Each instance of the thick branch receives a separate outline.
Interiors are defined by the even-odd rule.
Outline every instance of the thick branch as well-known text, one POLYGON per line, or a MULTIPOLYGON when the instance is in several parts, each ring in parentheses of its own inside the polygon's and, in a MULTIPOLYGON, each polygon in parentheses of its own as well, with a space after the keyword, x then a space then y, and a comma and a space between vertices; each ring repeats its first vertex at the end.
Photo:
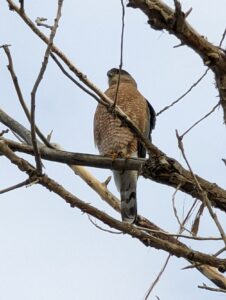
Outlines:
POLYGON ((186 247, 183 247, 165 240, 165 241, 148 234, 132 225, 125 223, 119 221, 111 217, 105 213, 87 203, 84 202, 73 195, 59 184, 52 179, 45 175, 40 176, 35 168, 25 160, 15 155, 10 149, 4 142, 5 141, 0 141, 0 152, 4 155, 14 164, 22 171, 27 173, 32 178, 36 177, 38 179, 38 183, 44 186, 51 191, 55 192, 57 194, 73 207, 76 207, 82 211, 91 215, 100 220, 109 226, 124 232, 137 239, 143 243, 146 246, 164 250, 175 256, 180 257, 191 260, 196 263, 207 264, 218 268, 222 270, 226 270, 226 260, 217 258, 197 251, 192 250, 186 247))
POLYGON ((180 40, 183 45, 186 45, 193 49, 202 59, 205 65, 206 65, 214 72, 216 79, 217 86, 221 98, 221 102, 224 112, 224 120, 226 123, 226 57, 225 52, 220 49, 216 46, 210 43, 205 37, 201 35, 185 20, 186 16, 181 10, 180 5, 178 1, 174 1, 176 7, 175 11, 173 10, 163 2, 159 0, 129 0, 128 6, 135 8, 139 8, 148 18, 148 22, 153 29, 157 30, 161 30, 165 29, 171 34, 175 35, 180 40))
MULTIPOLYGON (((136 170, 140 170, 142 165, 147 160, 143 159, 131 158, 127 160, 123 159, 114 159, 107 157, 97 155, 78 153, 70 152, 59 150, 49 148, 43 145, 44 146, 39 146, 39 150, 42 158, 51 161, 72 165, 88 166, 106 169, 123 170, 121 169, 136 170)), ((12 150, 32 155, 34 155, 33 147, 29 145, 23 144, 18 143, 11 140, 3 139, 12 150)))
POLYGON ((26 143, 31 145, 32 143, 31 134, 29 130, 28 130, 22 125, 7 114, 0 108, 0 122, 6 126, 6 127, 11 129, 14 132, 20 136, 26 143))
MULTIPOLYGON (((41 157, 48 160, 73 165, 79 165, 111 169, 133 169, 140 170, 143 176, 159 183, 168 185, 175 188, 180 186, 180 190, 202 201, 202 197, 197 190, 192 174, 184 168, 175 160, 165 155, 159 150, 160 155, 151 158, 151 160, 135 159, 135 158, 126 160, 122 159, 118 159, 112 160, 111 158, 94 155, 69 152, 51 149, 42 145, 39 149, 41 157)), ((218 186, 196 175, 197 178, 201 186, 206 192, 213 206, 226 212, 226 191, 218 186)), ((7 144, 13 151, 17 151, 33 155, 33 150, 31 146, 20 144, 6 139, 7 144)))
MULTIPOLYGON (((107 158, 81 154, 83 155, 78 154, 77 161, 76 158, 77 154, 71 153, 64 151, 56 151, 47 147, 40 146, 40 152, 48 158, 48 154, 52 156, 56 155, 55 160, 58 154, 63 155, 58 160, 63 163, 65 158, 67 160, 64 162, 69 164, 76 174, 79 173, 79 176, 83 178, 105 201, 118 211, 120 210, 120 204, 118 200, 108 190, 103 184, 98 181, 85 170, 77 165, 71 165, 71 163, 77 163, 82 162, 87 163, 90 159, 90 164, 92 164, 92 160, 93 158, 96 165, 100 159, 107 160, 107 164, 111 166, 113 162, 107 158), (67 161, 68 153, 72 160, 67 161)), ((149 233, 151 231, 153 236, 162 240, 165 241, 165 240, 177 245, 187 248, 187 246, 183 244, 176 239, 172 236, 166 233, 160 228, 148 220, 141 216, 139 216, 137 220, 137 225, 139 226, 149 233)), ((196 268, 218 286, 224 288, 226 287, 225 277, 218 273, 216 269, 211 269, 211 273, 209 270, 210 267, 203 265, 202 264, 202 268, 198 267, 196 268)), ((20 124, 16 122, 8 116, 3 112, 0 116, 2 116, 2 120, 8 120, 5 125, 16 131, 21 137, 25 136, 28 143, 31 143, 30 138, 30 132, 20 124)), ((12 149, 27 153, 32 153, 33 149, 31 147, 13 142, 14 141, 5 140, 12 149)), ((119 161, 119 168, 128 167, 132 161, 131 167, 136 162, 136 166, 140 166, 144 161, 135 160, 131 159, 126 161, 126 165, 123 160, 116 159, 113 165, 117 166, 119 161)), ((37 182, 37 178, 32 178, 32 180, 37 182)))

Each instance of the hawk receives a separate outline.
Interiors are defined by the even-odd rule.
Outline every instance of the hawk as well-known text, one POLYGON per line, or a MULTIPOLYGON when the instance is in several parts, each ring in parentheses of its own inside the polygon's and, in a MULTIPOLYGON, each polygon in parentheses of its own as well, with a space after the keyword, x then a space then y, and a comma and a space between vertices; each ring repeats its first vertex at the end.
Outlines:
MULTIPOLYGON (((129 128, 122 124, 122 122, 113 114, 108 111, 106 107, 101 104, 98 104, 94 118, 94 137, 95 143, 101 155, 112 157, 126 158, 135 157, 145 158, 146 154, 146 150, 129 128)), ((135 80, 127 71, 114 68, 107 72, 109 87, 106 91, 105 94, 114 101, 116 94, 120 72, 120 81, 117 94, 117 105, 135 124, 144 135, 151 140, 151 133, 155 126, 156 116, 154 109, 151 105, 139 91, 135 80)), ((121 212, 122 220, 129 223, 133 223, 136 221, 137 213, 136 189, 138 176, 138 171, 132 170, 122 170, 118 171, 113 171, 114 179, 121 196, 121 212)))

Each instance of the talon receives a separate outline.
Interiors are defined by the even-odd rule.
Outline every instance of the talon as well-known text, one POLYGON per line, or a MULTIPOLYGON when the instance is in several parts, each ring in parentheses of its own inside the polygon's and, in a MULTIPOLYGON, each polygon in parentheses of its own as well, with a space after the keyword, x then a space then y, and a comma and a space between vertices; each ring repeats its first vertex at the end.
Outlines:
POLYGON ((111 156, 112 160, 114 160, 119 157, 119 154, 117 153, 112 153, 111 156))

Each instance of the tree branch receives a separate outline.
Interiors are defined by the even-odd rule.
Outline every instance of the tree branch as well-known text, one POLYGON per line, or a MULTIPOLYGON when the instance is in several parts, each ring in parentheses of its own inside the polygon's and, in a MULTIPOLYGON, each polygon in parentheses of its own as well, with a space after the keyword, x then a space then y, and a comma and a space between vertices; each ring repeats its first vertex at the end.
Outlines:
POLYGON ((0 194, 6 193, 10 191, 14 190, 27 185, 30 183, 30 180, 28 179, 24 181, 10 187, 0 190, 0 194))
MULTIPOLYGON (((101 183, 87 170, 82 167, 75 165, 70 165, 73 171, 78 175, 93 189, 99 194, 101 198, 114 208, 115 210, 120 211, 120 203, 118 199, 109 191, 105 185, 101 183)), ((172 236, 148 220, 141 216, 138 216, 137 223, 136 223, 142 230, 152 234, 155 237, 165 241, 165 240, 177 245, 181 245, 183 247, 188 247, 180 242, 172 236)), ((225 278, 214 269, 209 272, 208 266, 202 264, 202 267, 196 267, 200 272, 218 286, 226 288, 226 282, 225 278), (208 274, 211 273, 211 275, 208 274)), ((9 120, 9 124, 6 123, 7 126, 15 130, 18 134, 24 138, 24 140, 31 143, 31 135, 29 131, 17 122, 16 122, 4 113, 0 115, 0 121, 2 115, 4 120, 9 120)), ((10 146, 14 145, 23 147, 27 145, 25 145, 16 143, 12 141, 6 140, 4 141, 10 145, 10 146)), ((53 149, 43 146, 41 151, 45 151, 44 150, 52 152, 53 149)), ((40 179, 36 177, 32 178, 32 182, 38 183, 40 179)), ((60 152, 65 157, 66 151, 60 152)), ((120 167, 126 166, 124 161, 122 166, 120 167)), ((32 147, 29 148, 33 151, 32 147)), ((130 162, 129 159, 126 163, 130 162)))
POLYGON ((170 104, 166 106, 157 113, 156 116, 158 116, 175 105, 176 104, 192 91, 192 89, 198 85, 207 74, 209 70, 209 68, 207 68, 200 78, 194 83, 190 86, 188 90, 185 92, 179 97, 170 104))
POLYGON ((181 151, 183 157, 188 167, 193 178, 194 182, 196 186, 197 191, 200 195, 204 204, 207 208, 209 212, 209 213, 216 225, 226 246, 226 236, 223 228, 219 221, 217 216, 214 212, 212 208, 211 203, 207 195, 207 192, 204 190, 203 189, 200 184, 191 167, 185 154, 184 148, 181 135, 180 137, 178 133, 176 130, 176 134, 178 141, 178 146, 181 151))
MULTIPOLYGON (((36 95, 39 86, 43 78, 43 76, 46 70, 49 59, 49 58, 53 44, 53 40, 56 34, 56 33, 61 15, 61 11, 63 3, 63 0, 58 0, 58 5, 56 17, 54 21, 54 24, 51 30, 50 36, 48 41, 48 45, 46 50, 45 53, 41 68, 39 72, 38 76, 34 84, 33 88, 31 92, 31 110, 30 117, 31 131, 32 143, 34 150, 35 157, 37 170, 38 170, 41 175, 42 171, 42 167, 41 158, 38 150, 38 146, 36 138, 36 132, 35 117, 36 95)), ((22 13, 24 13, 23 10, 22 13)))
MULTIPOLYGON (((66 196, 63 198, 73 206, 79 207, 82 211, 87 212, 96 217, 95 213, 103 213, 90 206, 84 206, 85 203, 81 203, 76 200, 82 201, 77 198, 65 190, 59 185, 46 176, 42 177, 38 177, 39 183, 40 183, 48 188, 52 188, 52 184, 54 186, 53 190, 59 195, 62 196, 66 196), (89 211, 93 212, 93 214, 89 212, 89 211)), ((170 167, 172 162, 176 171, 180 167, 179 163, 172 159, 165 156, 165 154, 163 153, 153 145, 147 143, 149 150, 152 149, 154 153, 153 155, 156 160, 156 164, 158 160, 159 160, 160 164, 163 165, 163 171, 165 171, 166 165, 170 164, 170 167)), ((15 162, 20 168, 24 168, 23 171, 29 172, 29 169, 30 165, 25 165, 28 169, 26 170, 25 166, 21 166, 24 165, 26 161, 22 160, 16 156, 12 157, 11 156, 12 162, 17 158, 19 159, 21 164, 19 164, 19 161, 15 162)), ((72 64, 72 68, 74 72, 77 76, 81 76, 82 80, 83 78, 86 85, 87 84, 86 77, 81 73, 76 74, 76 70, 78 71, 72 64)), ((105 104, 108 107, 111 100, 104 96, 101 90, 99 96, 106 101, 105 104)), ((142 226, 142 223, 146 225, 149 221, 143 218, 139 217, 138 220, 139 225, 142 226)), ((108 217, 110 218, 108 215, 104 214, 104 217, 108 216, 107 217, 107 218, 104 222, 110 226, 111 226, 112 217, 109 221, 108 217)), ((159 238, 161 236, 161 232, 157 232, 153 234, 155 238, 159 238)), ((67 58, 63 55, 62 57, 59 55, 65 63, 66 60, 67 62, 67 58)), ((123 161, 124 166, 123 165, 119 168, 123 167, 125 168, 125 164, 127 168, 127 161, 123 161)), ((128 126, 134 130, 133 126, 133 122, 128 126)), ((168 237, 167 241, 173 241, 172 237, 168 237)), ((39 174, 35 174, 36 173, 31 171, 31 175, 33 175, 37 176, 39 174)), ((111 163, 111 167, 112 167, 112 163, 116 163, 114 161, 111 161, 107 163, 111 163)), ((181 174, 180 172, 175 174, 179 176, 178 177, 178 179, 181 174)), ((129 124, 130 120, 126 120, 126 124, 129 124)), ((124 114, 120 114, 120 110, 119 113, 119 117, 120 115, 123 120, 122 115, 124 114)), ((119 224, 118 223, 116 227, 112 226, 118 229, 119 224)), ((93 90, 98 93, 98 89, 97 92, 93 87, 92 91, 93 90)), ((142 161, 143 162, 139 162, 139 166, 144 162, 142 161)), ((13 2, 9 0, 8 3, 13 3, 13 2)), ((159 167, 160 171, 161 171, 162 166, 159 167)), ((135 133, 139 136, 139 132, 135 133)), ((131 162, 129 159, 128 163, 130 164, 131 162)), ((169 184, 169 185, 173 184, 173 181, 169 184)), ((136 166, 138 166, 137 161, 135 164, 137 164, 136 166)), ((103 221, 103 220, 100 217, 99 219, 103 221)), ((144 166, 144 169, 148 167, 144 166)), ((224 265, 219 267, 223 267, 224 269, 224 265)), ((68 60, 69 64, 71 62, 68 60)), ((180 14, 180 11, 177 12, 180 14)), ((143 238, 146 239, 146 236, 143 238)), ((70 66, 70 64, 66 65, 70 66)), ((142 141, 142 137, 140 137, 141 139, 142 141)), ((156 169, 157 165, 156 165, 155 170, 156 169)), ((122 224, 124 223, 118 222, 122 224)), ((135 227, 133 226, 133 228, 137 228, 135 227)), ((140 240, 144 243, 144 241, 140 240)), ((153 166, 155 163, 154 161, 153 166)), ((177 184, 174 185, 178 186, 177 184)), ((11 155, 13 155, 12 152, 11 155)), ((142 229, 145 230, 145 229, 146 228, 142 229)), ((149 234, 148 237, 150 237, 149 234)), ((91 86, 92 88, 92 83, 91 86)), ((183 184, 184 186, 184 181, 183 184)), ((188 184, 189 186, 189 181, 188 184)), ((224 200, 225 202, 225 197, 224 200)))
MULTIPOLYGON (((31 122, 30 112, 25 102, 18 80, 17 76, 14 70, 13 62, 11 54, 8 45, 4 45, 2 46, 7 56, 8 60, 8 65, 7 67, 11 75, 12 80, 18 97, 20 103, 29 122, 31 122)), ((45 137, 41 132, 37 126, 35 126, 35 129, 37 134, 40 138, 47 146, 51 147, 50 143, 49 143, 45 137)))
POLYGON ((219 47, 214 45, 208 41, 205 37, 201 35, 185 20, 186 16, 181 10, 180 4, 178 1, 174 1, 175 3, 175 11, 172 9, 161 0, 129 0, 128 7, 137 8, 141 10, 148 18, 148 22, 153 29, 158 30, 167 30, 171 34, 175 35, 179 39, 183 45, 186 45, 194 50, 202 59, 204 64, 210 68, 214 73, 217 87, 219 91, 222 106, 224 113, 224 122, 226 122, 226 56, 224 52, 219 47))
MULTIPOLYGON (((8 128, 9 128, 14 132, 20 136, 27 144, 31 145, 32 143, 31 134, 29 130, 27 129, 22 125, 7 114, 0 108, 0 122, 3 124, 8 128)), ((40 145, 42 144, 40 143, 39 143, 40 145)))
MULTIPOLYGON (((39 151, 42 158, 48 160, 73 165, 89 166, 94 167, 119 170, 126 169, 130 169, 141 170, 141 174, 145 177, 160 183, 168 185, 177 188, 179 185, 179 189, 193 197, 203 201, 203 199, 199 192, 197 191, 196 186, 191 173, 185 169, 175 160, 166 156, 166 155, 149 160, 139 159, 133 158, 125 160, 126 159, 117 159, 113 160, 107 157, 103 157, 96 155, 76 153, 52 149, 49 148, 44 146, 39 146, 39 151)), ((201 186, 207 193, 209 199, 214 207, 218 208, 226 212, 226 191, 220 187, 196 175, 197 178, 201 186)), ((7 144, 13 151, 17 151, 32 155, 34 155, 34 152, 31 146, 22 144, 9 140, 5 140, 7 144)))
POLYGON ((133 225, 118 221, 110 216, 89 204, 84 202, 75 196, 73 195, 62 186, 52 179, 45 175, 40 176, 36 169, 29 163, 25 160, 15 155, 13 151, 6 145, 4 141, 0 141, 0 152, 6 157, 22 171, 28 174, 30 178, 34 179, 34 178, 38 179, 38 183, 42 185, 48 189, 54 192, 62 198, 73 207, 77 207, 79 209, 83 212, 89 214, 94 217, 100 220, 104 223, 111 227, 124 232, 137 239, 141 242, 146 246, 164 250, 175 256, 185 258, 197 263, 205 264, 216 267, 223 271, 226 270, 226 259, 220 259, 182 246, 178 244, 174 244, 170 242, 153 236, 143 231, 138 229, 133 225))

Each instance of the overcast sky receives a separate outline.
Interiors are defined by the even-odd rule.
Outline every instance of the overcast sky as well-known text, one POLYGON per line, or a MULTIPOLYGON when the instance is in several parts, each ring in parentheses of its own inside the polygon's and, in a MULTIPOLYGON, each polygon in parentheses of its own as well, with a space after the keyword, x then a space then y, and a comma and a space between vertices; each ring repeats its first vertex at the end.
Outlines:
MULTIPOLYGON (((125 235, 116 235, 104 232, 95 228, 84 214, 68 205, 61 199, 40 186, 34 184, 31 188, 23 188, 0 196, 0 299, 9 300, 67 300, 136 300, 143 299, 145 292, 156 277, 167 257, 167 253, 146 247, 137 240, 125 235)), ((162 31, 155 31, 148 26, 146 18, 139 10, 126 8, 123 68, 130 72, 136 80, 140 90, 153 106, 157 112, 182 94, 203 74, 206 69, 198 55, 187 47, 172 48, 180 43, 174 36, 162 31)), ((65 1, 55 43, 88 78, 104 91, 107 87, 106 72, 113 67, 118 67, 120 55, 121 7, 119 0, 79 1, 65 1)), ((46 135, 53 129, 52 141, 57 142, 68 151, 98 154, 93 141, 93 117, 97 103, 65 78, 51 59, 37 94, 37 124, 46 135)), ((158 117, 156 128, 153 133, 153 143, 170 156, 176 159, 185 166, 177 144, 175 129, 182 133, 196 121, 209 111, 219 101, 218 92, 215 88, 213 75, 210 71, 199 85, 177 105, 158 117)), ((30 93, 40 68, 46 46, 27 26, 16 13, 8 10, 7 2, 2 0, 0 15, 0 44, 10 44, 16 72, 27 103, 30 104, 30 93)), ((206 179, 226 188, 225 178, 226 169, 221 160, 225 155, 225 129, 221 107, 189 133, 184 140, 185 149, 189 160, 195 172, 206 179)), ((204 283, 212 284, 196 270, 181 270, 188 264, 185 260, 172 257, 166 271, 149 299, 156 299, 156 294, 161 300, 182 299, 223 299, 223 295, 198 289, 197 285, 204 283)), ((173 214, 172 199, 174 189, 140 178, 138 185, 138 211, 162 228, 173 233, 178 232, 178 225, 173 214)), ((226 4, 225 0, 209 1, 183 0, 183 10, 193 9, 187 20, 212 43, 218 44, 226 27, 225 20, 226 4)), ((75 195, 117 218, 121 217, 114 212, 79 178, 74 175, 68 167, 54 163, 44 162, 46 173, 63 185, 75 195)), ((0 107, 24 125, 29 126, 19 103, 8 72, 5 54, 1 50, 0 55, 0 107)), ((52 24, 58 1, 35 0, 25 2, 25 10, 33 21, 38 17, 46 17, 48 24, 52 24)), ((0 157, 0 190, 27 178, 15 166, 11 166, 7 159, 0 157)), ((219 235, 206 211, 201 221, 200 235, 206 236, 219 235)), ((178 212, 181 218, 194 201, 187 194, 177 193, 176 198, 178 212)), ((189 242, 194 249, 211 253, 222 247, 223 243, 213 242, 189 242)), ((89 169, 103 182, 111 173, 109 170, 89 169)), ((108 187, 113 193, 118 194, 112 180, 108 187)), ((219 215, 222 225, 226 225, 225 216, 219 215)), ((49 34, 48 29, 41 28, 45 34, 49 34)), ((165 1, 171 7, 174 1, 165 1)), ((0 131, 6 127, 0 124, 0 131)))

